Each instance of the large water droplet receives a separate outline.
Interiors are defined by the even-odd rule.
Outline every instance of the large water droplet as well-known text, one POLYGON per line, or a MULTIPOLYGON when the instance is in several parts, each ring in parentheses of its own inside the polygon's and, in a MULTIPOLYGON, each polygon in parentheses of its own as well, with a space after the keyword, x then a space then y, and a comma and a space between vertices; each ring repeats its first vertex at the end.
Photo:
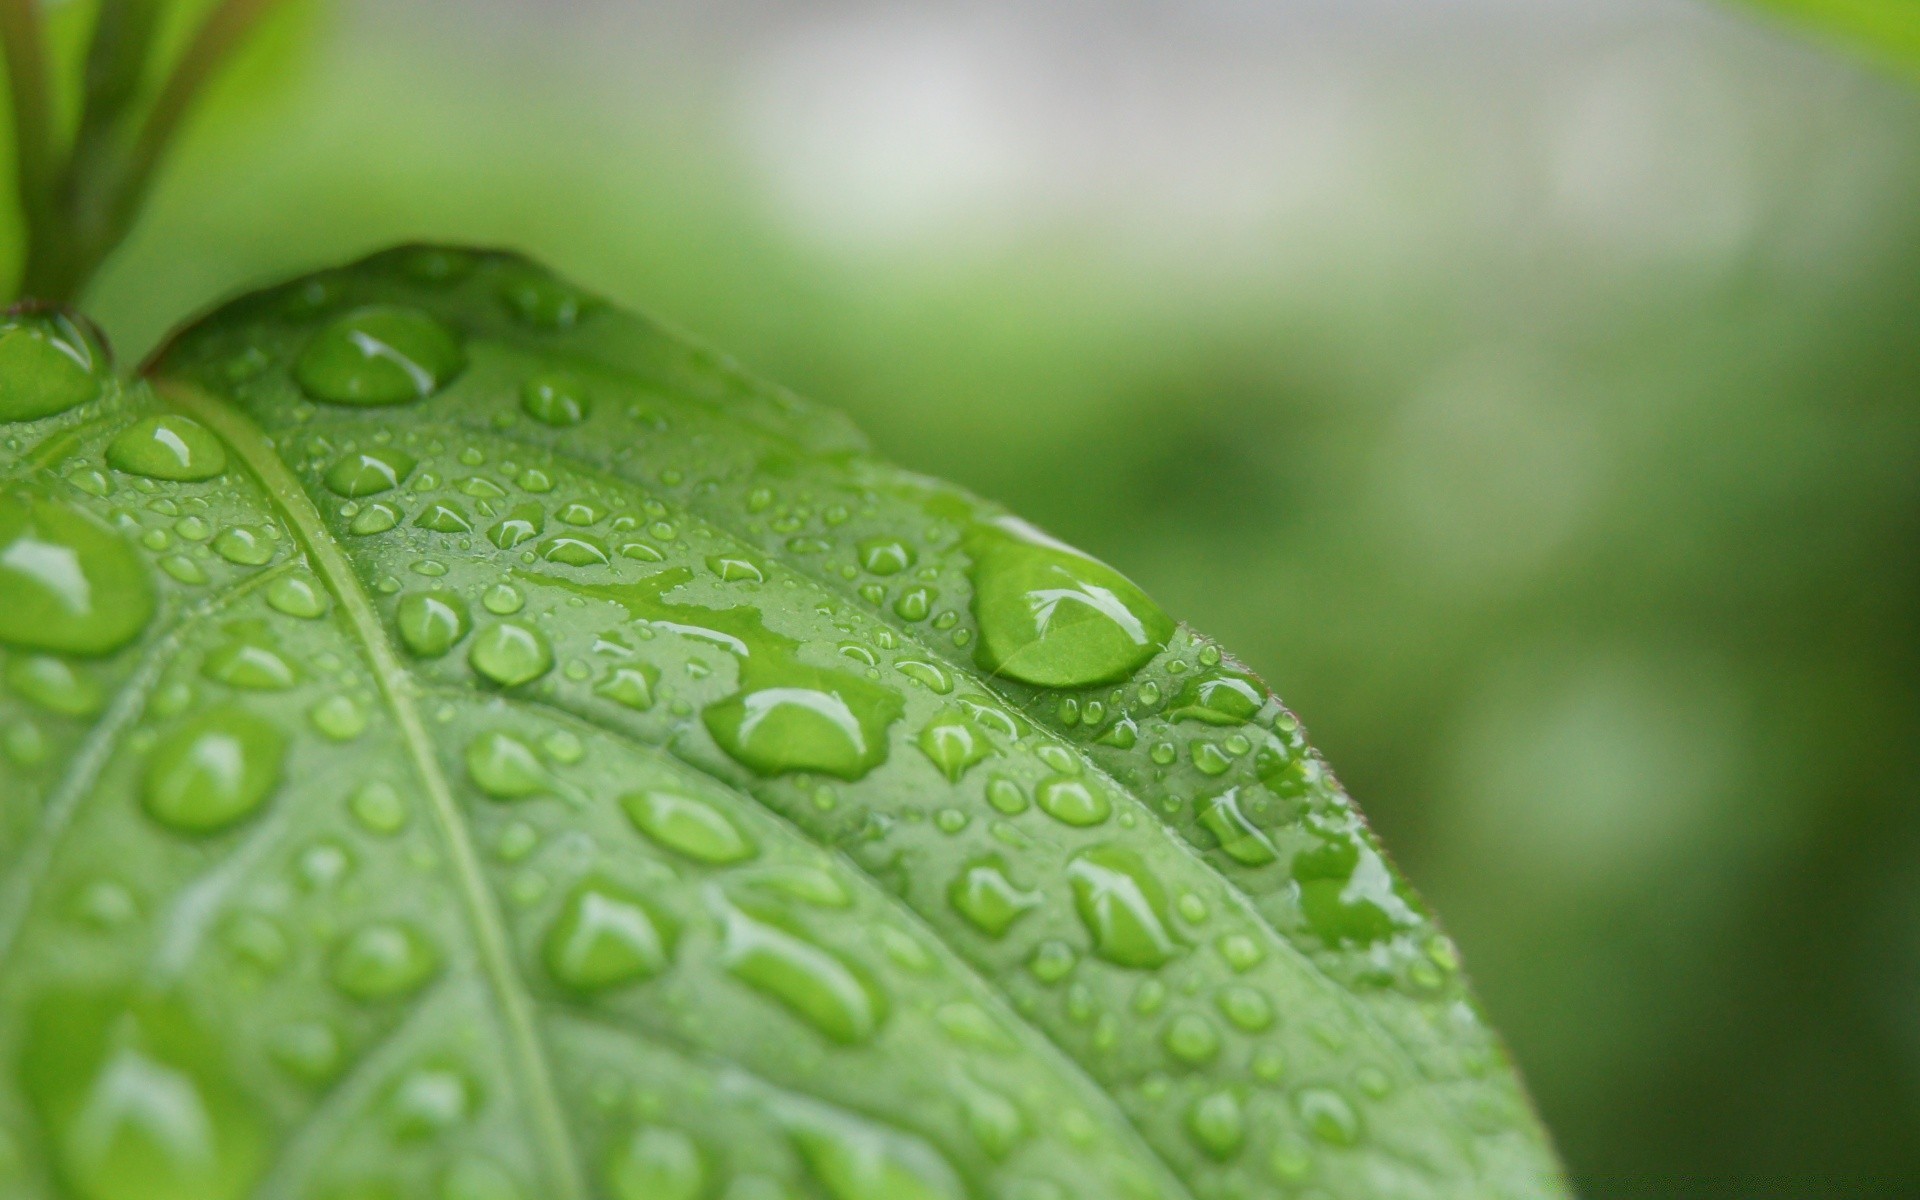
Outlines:
POLYGON ((106 456, 109 465, 123 472, 162 480, 185 482, 212 479, 225 471, 227 462, 226 448, 213 433, 191 418, 178 415, 162 415, 140 419, 118 434, 107 447, 106 456))
POLYGON ((1389 866, 1358 830, 1316 827, 1323 840, 1315 847, 1295 854, 1291 871, 1298 886, 1301 908, 1313 933, 1331 946, 1343 943, 1370 944, 1392 936, 1398 929, 1417 924, 1420 916, 1401 895, 1389 866))
POLYGON ((63 412, 98 396, 107 372, 106 356, 72 319, 61 313, 17 313, 0 321, 0 421, 11 422, 33 420, 63 412))
POLYGON ((1115 846, 1103 846, 1080 852, 1068 863, 1067 874, 1074 893, 1077 911, 1092 936, 1095 953, 1116 965, 1144 969, 1160 967, 1177 955, 1179 947, 1172 934, 1164 888, 1134 852, 1115 846))
POLYGON ((34 1011, 21 1062, 21 1080, 49 1135, 47 1146, 66 1190, 75 1200, 236 1200, 250 1193, 268 1161, 269 1135, 260 1103, 244 1094, 226 1071, 227 1049, 174 1001, 131 1001, 108 992, 59 992, 45 997, 34 1011))
POLYGON ((268 589, 267 602, 275 610, 289 616, 310 620, 322 616, 327 610, 326 593, 316 579, 302 570, 278 578, 268 589))
POLYGON ((610 668, 603 679, 594 688, 595 693, 635 711, 647 711, 654 704, 654 691, 659 675, 658 669, 649 663, 621 664, 610 668))
POLYGON ((465 602, 454 592, 442 590, 409 593, 396 606, 396 625, 403 645, 415 656, 426 658, 443 656, 466 635, 470 626, 469 612, 465 602))
POLYGON ((456 334, 439 320, 420 310, 388 305, 359 308, 336 319, 313 337, 294 365, 294 378, 307 393, 320 400, 351 405, 393 405, 431 396, 462 371, 467 359, 456 334))
POLYGON ((502 621, 489 626, 477 635, 468 652, 469 662, 477 673, 504 688, 531 682, 547 673, 553 666, 552 650, 545 636, 530 625, 517 621, 502 621))
POLYGON ((817 943, 770 910, 748 912, 738 907, 727 909, 722 958, 729 972, 797 1015, 832 1040, 847 1044, 863 1043, 875 1034, 887 1015, 883 994, 853 965, 817 943))
POLYGON ((495 799, 510 800, 523 799, 547 791, 550 786, 549 775, 532 746, 514 735, 499 731, 489 731, 474 738, 467 747, 465 761, 469 776, 482 791, 495 799))
POLYGON ((1109 567, 1010 518, 995 525, 978 527, 968 538, 967 549, 972 558, 973 611, 981 633, 976 657, 991 672, 1043 687, 1081 687, 1124 680, 1163 649, 1175 629, 1172 620, 1133 583, 1109 567))
POLYGON ((1043 899, 1038 892, 1019 887, 1009 876, 1003 860, 995 854, 969 863, 949 886, 948 897, 953 908, 981 931, 993 937, 1001 937, 1021 917, 1039 906, 1043 899))
POLYGON ((14 693, 47 710, 68 716, 81 717, 92 715, 103 706, 105 698, 104 690, 94 678, 65 660, 47 655, 24 654, 11 657, 7 665, 6 677, 8 686, 14 693))
POLYGON ((334 985, 344 994, 356 1000, 369 1003, 399 999, 415 993, 439 972, 438 956, 424 937, 408 925, 385 922, 365 926, 351 934, 334 954, 329 975, 334 985))
POLYGON ((1267 836, 1241 810, 1237 787, 1202 801, 1199 806, 1199 818, 1201 825, 1215 836, 1224 852, 1235 861, 1248 866, 1261 866, 1274 862, 1279 854, 1267 836))
POLYGON ((71 504, 16 494, 0 494, 0 642, 31 649, 86 655, 108 654, 135 638, 152 618, 156 601, 151 576, 136 550, 121 536, 71 504))
POLYGON ((729 817, 711 803, 674 790, 655 788, 623 795, 621 803, 636 827, 661 846, 706 864, 721 865, 744 861, 753 857, 757 848, 729 817))
POLYGON ((329 467, 322 480, 330 490, 343 497, 358 498, 379 494, 398 486, 415 468, 417 460, 411 455, 397 448, 388 447, 346 454, 329 467))
POLYGON ((1063 823, 1077 827, 1090 827, 1104 822, 1112 812, 1111 800, 1103 786, 1093 780, 1064 776, 1054 776, 1042 781, 1035 789, 1035 801, 1042 810, 1063 823))
POLYGON ((706 1191, 707 1171, 698 1147, 686 1133, 665 1127, 649 1126, 638 1130, 630 1137, 617 1145, 609 1156, 605 1171, 608 1188, 614 1200, 701 1200, 706 1191))
POLYGON ((702 718, 721 749, 762 776, 811 770, 849 780, 859 780, 888 757, 887 729, 904 711, 900 696, 891 690, 849 674, 790 663, 745 668, 748 681, 741 691, 707 708, 702 718))
POLYGON ((1174 721, 1191 720, 1222 726, 1234 726, 1243 724, 1258 714, 1266 701, 1266 694, 1259 681, 1250 675, 1224 672, 1196 677, 1187 683, 1167 716, 1174 721))
POLYGON ((595 992, 636 982, 656 976, 669 962, 674 932, 672 926, 639 895, 609 882, 595 881, 580 885, 567 901, 545 941, 543 955, 549 974, 562 986, 578 992, 595 992))
POLYGON ((255 814, 280 781, 287 742, 278 726, 238 708, 223 707, 210 710, 169 733, 150 753, 143 781, 142 802, 145 811, 161 824, 178 831, 203 834, 223 830, 255 814))
POLYGON ((275 552, 273 539, 262 528, 255 526, 237 525, 225 528, 214 538, 213 547, 226 561, 243 566, 261 566, 272 560, 275 552))

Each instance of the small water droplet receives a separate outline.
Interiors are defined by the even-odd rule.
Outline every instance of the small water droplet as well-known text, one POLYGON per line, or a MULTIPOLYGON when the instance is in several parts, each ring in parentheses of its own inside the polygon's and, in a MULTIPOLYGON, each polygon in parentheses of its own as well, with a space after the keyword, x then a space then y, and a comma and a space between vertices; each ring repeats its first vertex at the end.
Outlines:
POLYGON ((635 711, 647 711, 654 704, 654 691, 658 681, 658 669, 648 664, 628 664, 611 667, 603 678, 595 687, 595 693, 635 711))
POLYGON ((458 1069, 448 1066, 435 1065, 413 1069, 395 1085, 387 1100, 388 1116, 397 1139, 404 1141, 424 1140, 446 1132, 470 1119, 478 1106, 479 1098, 477 1085, 458 1069))
POLYGON ((832 1200, 962 1200, 968 1194, 950 1165, 927 1144, 881 1126, 823 1108, 794 1106, 787 1114, 791 1135, 808 1169, 832 1200))
POLYGON ((660 845, 695 860, 714 865, 742 862, 755 856, 755 846, 730 818, 712 804, 677 791, 658 788, 626 794, 620 799, 623 807, 636 827, 660 845))
POLYGON ((116 436, 107 448, 106 459, 111 467, 127 473, 162 480, 183 482, 202 481, 216 477, 225 471, 228 462, 225 447, 215 435, 198 422, 184 416, 169 414, 143 418, 133 423, 116 436))
POLYGON ((313 337, 294 364, 294 379, 313 398, 339 404, 371 406, 399 404, 431 396, 451 381, 466 365, 465 353, 456 334, 437 319, 420 310, 390 305, 375 305, 354 310, 334 320, 313 337))
POLYGON ((706 1193, 708 1172, 698 1146, 685 1132, 658 1126, 641 1127, 614 1148, 605 1167, 606 1182, 614 1200, 700 1200, 706 1193))
POLYGON ((325 473, 323 481, 331 492, 346 498, 361 498, 382 493, 399 486, 417 466, 417 458, 392 446, 350 453, 337 460, 325 473))
POLYGON ((1054 776, 1043 781, 1035 788, 1035 799, 1039 807, 1057 820, 1074 827, 1091 827, 1107 820, 1113 809, 1105 788, 1095 781, 1064 776, 1054 776))
POLYGON ((1199 1066, 1210 1062, 1217 1057, 1220 1047, 1219 1035, 1211 1023, 1197 1014, 1187 1013, 1176 1017, 1167 1026, 1163 1041, 1168 1054, 1181 1063, 1191 1066, 1199 1066))
POLYGON ((937 663, 911 659, 903 659, 895 662, 895 667, 900 673, 940 695, 951 694, 954 685, 950 673, 937 663))
POLYGON ((503 616, 518 612, 524 605, 524 598, 518 589, 509 584, 502 583, 491 586, 483 595, 482 603, 488 612, 503 616))
POLYGON ((910 545, 896 538, 886 537, 873 537, 860 542, 857 549, 861 566, 870 573, 881 576, 893 575, 912 567, 917 560, 916 553, 910 545))
POLYGON ((1224 1162, 1238 1153, 1245 1140, 1245 1117, 1239 1100, 1230 1092, 1222 1090, 1209 1093, 1195 1100, 1187 1113, 1187 1128, 1196 1143, 1211 1157, 1224 1162))
POLYGON ((1222 1014, 1237 1028, 1250 1033, 1262 1032, 1271 1027, 1274 1019, 1273 1009, 1265 994, 1254 988, 1240 985, 1224 988, 1216 997, 1216 1004, 1222 1014))
POLYGON ((23 648, 93 656, 107 654, 133 640, 149 623, 155 607, 154 587, 140 555, 125 539, 78 508, 64 502, 0 494, 0 603, 0 641, 23 648))
POLYGON ((969 862, 948 888, 948 899, 953 908, 983 933, 996 938, 1002 937, 1020 917, 1040 906, 1043 897, 1038 892, 1019 887, 1009 876, 1003 859, 995 855, 969 862))
POLYGON ((585 388, 577 378, 559 373, 546 373, 527 380, 520 390, 521 406, 528 415, 550 426, 561 427, 575 425, 585 419, 590 407, 585 388))
POLYGON ((1058 983, 1071 973, 1079 959, 1073 948, 1065 942, 1051 939, 1038 944, 1029 960, 1028 969, 1042 984, 1058 983))
POLYGON ((973 765, 986 758, 991 748, 985 733, 961 712, 949 710, 924 727, 917 740, 919 748, 950 782, 957 783, 973 765))
POLYGON ((213 548, 221 557, 234 564, 245 566, 262 566, 274 557, 274 542, 260 526, 237 525, 225 528, 214 539, 213 548))
POLYGON ((326 1084, 336 1077, 344 1061, 344 1051, 339 1033, 331 1026, 321 1021, 301 1021, 279 1027, 269 1035, 267 1053, 277 1065, 303 1083, 314 1086, 326 1084))
POLYGON ((516 736, 502 731, 489 731, 474 738, 465 751, 465 762, 470 779, 488 796, 502 800, 524 799, 548 791, 550 786, 549 776, 532 746, 516 736))
POLYGON ((365 926, 351 934, 333 955, 330 976, 334 986, 349 997, 367 1004, 398 999, 418 992, 439 970, 438 956, 423 936, 407 924, 384 922, 365 926))
POLYGON ((1175 956, 1179 947, 1170 930, 1164 889, 1135 853, 1114 845, 1083 850, 1069 861, 1067 872, 1079 915, 1093 939, 1095 954, 1120 966, 1145 969, 1159 968, 1175 956))
POLYGON ((1029 802, 1017 783, 1004 777, 997 777, 990 780, 986 792, 989 804, 999 812, 1011 816, 1025 811, 1029 806, 1029 802))
POLYGON ((376 834, 391 835, 404 827, 409 817, 408 806, 394 786, 385 780, 371 780, 354 789, 347 800, 350 810, 363 827, 376 834))
POLYGON ((1248 866, 1263 866, 1276 861, 1278 854, 1271 841, 1242 811, 1237 787, 1201 802, 1199 814, 1200 824, 1217 838, 1223 852, 1235 861, 1248 866))
POLYGON ((365 731, 369 718, 364 709, 352 698, 343 694, 333 694, 315 702, 308 711, 308 717, 315 729, 330 740, 344 742, 356 738, 365 731))
POLYGON ((470 619, 466 603, 452 591, 436 590, 410 593, 402 598, 396 608, 395 620, 402 644, 415 656, 425 658, 439 657, 450 651, 467 633, 470 627, 470 619))
POLYGON ((474 670, 487 679, 504 688, 528 683, 547 673, 553 666, 552 651, 544 635, 529 625, 513 621, 501 621, 487 627, 476 636, 469 650, 469 661, 474 670))
POLYGON ((293 664, 260 632, 250 630, 238 634, 209 652, 203 661, 201 671, 206 678, 237 688, 260 691, 284 691, 292 688, 299 681, 299 674, 293 664))
POLYGON ((150 754, 143 781, 142 806, 149 815, 168 828, 187 833, 206 834, 221 831, 255 814, 280 781, 286 746, 285 734, 268 721, 236 708, 222 707, 206 712, 164 737, 150 754))
POLYGON ((504 550, 511 549, 540 536, 545 527, 545 510, 541 505, 534 503, 525 503, 513 507, 507 516, 488 529, 488 537, 497 548, 504 550))
POLYGON ((267 603, 278 612, 301 619, 317 619, 327 611, 326 593, 316 579, 302 570, 281 577, 268 587, 267 603))
POLYGON ((98 712, 105 702, 105 691, 93 677, 66 660, 48 655, 24 654, 13 656, 7 664, 6 677, 8 686, 14 693, 46 710, 71 717, 86 717, 98 712))
POLYGON ((1304 1125, 1315 1138, 1327 1144, 1346 1147, 1356 1144, 1362 1134, 1360 1117, 1348 1100, 1337 1091, 1324 1087, 1302 1088, 1295 1096, 1295 1107, 1304 1125))
POLYGON ((850 963, 814 941, 768 910, 750 913, 733 906, 725 912, 725 935, 721 953, 726 969, 747 984, 784 1007, 833 1041, 851 1045, 869 1040, 885 1020, 887 1008, 881 991, 850 963))

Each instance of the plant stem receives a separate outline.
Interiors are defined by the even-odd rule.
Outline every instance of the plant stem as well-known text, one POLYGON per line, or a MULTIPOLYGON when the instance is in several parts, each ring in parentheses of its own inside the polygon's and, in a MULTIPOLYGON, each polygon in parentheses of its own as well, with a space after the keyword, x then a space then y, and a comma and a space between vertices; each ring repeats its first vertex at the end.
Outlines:
POLYGON ((36 0, 0 0, 0 42, 4 43, 14 123, 17 187, 27 234, 28 255, 21 293, 37 294, 34 282, 51 247, 62 241, 56 192, 60 174, 55 157, 45 40, 36 0))

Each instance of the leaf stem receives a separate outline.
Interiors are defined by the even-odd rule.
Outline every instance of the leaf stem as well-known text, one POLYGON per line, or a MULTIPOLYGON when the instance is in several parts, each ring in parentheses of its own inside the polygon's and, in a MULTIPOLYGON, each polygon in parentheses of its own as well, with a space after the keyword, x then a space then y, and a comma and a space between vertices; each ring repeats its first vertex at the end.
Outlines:
POLYGON ((4 45, 13 117, 18 193, 27 234, 28 260, 25 270, 29 280, 35 275, 35 264, 59 238, 56 193, 59 175, 53 143, 53 124, 44 33, 36 0, 0 0, 0 40, 4 45))

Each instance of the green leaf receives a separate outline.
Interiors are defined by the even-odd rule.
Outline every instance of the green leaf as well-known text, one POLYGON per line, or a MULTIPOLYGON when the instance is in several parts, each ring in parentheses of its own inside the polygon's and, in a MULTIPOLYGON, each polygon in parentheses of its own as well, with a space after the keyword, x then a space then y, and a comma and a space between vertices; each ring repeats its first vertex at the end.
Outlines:
POLYGON ((1841 40, 1866 47, 1884 59, 1910 70, 1920 68, 1920 7, 1908 0, 1746 0, 1750 4, 1838 34, 1841 40))
POLYGON ((877 461, 846 422, 750 378, 720 357, 507 255, 413 246, 239 300, 178 336, 139 382, 42 351, 86 339, 72 323, 16 317, 19 371, 0 381, 0 647, 0 1173, 19 1200, 236 1200, 240 1197, 651 1198, 1540 1197, 1566 1194, 1557 1165, 1500 1046, 1477 1014, 1448 941, 1401 882, 1288 711, 1212 642, 1171 620, 1125 577, 960 490, 877 461))

